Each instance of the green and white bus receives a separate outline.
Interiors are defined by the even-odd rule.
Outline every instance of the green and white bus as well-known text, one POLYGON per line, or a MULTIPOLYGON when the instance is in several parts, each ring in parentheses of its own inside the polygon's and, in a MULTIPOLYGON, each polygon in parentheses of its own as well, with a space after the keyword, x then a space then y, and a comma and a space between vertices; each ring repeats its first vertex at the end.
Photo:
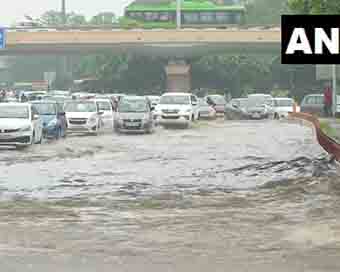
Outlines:
MULTIPOLYGON (((212 0, 182 0, 181 11, 181 18, 183 27, 205 28, 210 27, 223 28, 232 25, 244 24, 245 12, 245 6, 239 4, 235 4, 239 1, 226 0, 222 1, 212 0)), ((125 23, 144 28, 172 28, 176 27, 176 0, 170 0, 164 2, 150 1, 150 3, 143 1, 140 2, 136 1, 129 5, 125 10, 125 23)))

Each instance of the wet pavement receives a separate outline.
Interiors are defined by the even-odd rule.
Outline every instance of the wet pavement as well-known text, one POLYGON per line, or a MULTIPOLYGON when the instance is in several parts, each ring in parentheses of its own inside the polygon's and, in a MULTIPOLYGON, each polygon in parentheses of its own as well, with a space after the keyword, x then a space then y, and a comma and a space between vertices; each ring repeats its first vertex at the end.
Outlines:
POLYGON ((338 166, 328 164, 326 155, 317 144, 311 129, 294 123, 274 121, 241 121, 225 122, 220 120, 215 122, 202 122, 187 130, 165 130, 160 128, 152 135, 113 135, 106 133, 99 136, 71 136, 64 140, 36 146, 23 151, 0 149, 0 255, 1 271, 160 271, 278 271, 340 271, 340 180, 338 176, 338 166))

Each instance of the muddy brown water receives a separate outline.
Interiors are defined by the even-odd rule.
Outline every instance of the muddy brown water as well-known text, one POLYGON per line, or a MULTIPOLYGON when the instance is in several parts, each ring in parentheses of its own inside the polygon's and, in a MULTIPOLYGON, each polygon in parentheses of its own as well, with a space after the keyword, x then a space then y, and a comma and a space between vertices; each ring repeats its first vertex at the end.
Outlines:
POLYGON ((268 121, 255 122, 217 122, 200 122, 188 130, 169 130, 159 129, 152 135, 115 135, 106 133, 97 137, 89 136, 73 136, 59 142, 51 142, 22 151, 0 149, 0 255, 1 271, 158 271, 300 271, 339 271, 340 267, 340 182, 337 165, 328 164, 326 155, 317 144, 311 129, 293 123, 268 121))

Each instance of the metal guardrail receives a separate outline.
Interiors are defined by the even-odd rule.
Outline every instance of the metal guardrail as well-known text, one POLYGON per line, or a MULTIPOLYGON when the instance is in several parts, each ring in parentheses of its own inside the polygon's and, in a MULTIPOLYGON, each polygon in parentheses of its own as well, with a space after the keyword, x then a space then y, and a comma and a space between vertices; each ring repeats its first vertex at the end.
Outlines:
MULTIPOLYGON (((99 25, 75 26, 52 26, 32 27, 28 27, 24 26, 20 27, 9 27, 5 28, 7 32, 30 32, 67 31, 104 31, 130 30, 151 31, 165 30, 164 31, 174 30, 176 29, 162 28, 157 28, 151 29, 139 27, 123 27, 117 23, 113 25, 99 25)), ((280 29, 280 25, 225 25, 221 26, 211 25, 183 25, 182 29, 183 31, 188 30, 219 30, 217 31, 226 30, 236 31, 249 30, 268 30, 268 31, 280 29)))

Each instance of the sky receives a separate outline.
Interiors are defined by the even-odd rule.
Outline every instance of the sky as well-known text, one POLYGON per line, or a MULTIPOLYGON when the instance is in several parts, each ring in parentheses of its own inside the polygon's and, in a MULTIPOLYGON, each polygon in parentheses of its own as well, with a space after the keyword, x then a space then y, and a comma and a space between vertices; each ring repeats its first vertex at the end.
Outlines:
MULTIPOLYGON (((8 26, 13 23, 20 21, 24 21, 24 15, 29 15, 34 18, 39 17, 43 13, 48 10, 54 9, 55 10, 61 10, 61 0, 2 0, 2 6, 0 10, 0 26, 8 26)), ((125 6, 129 4, 133 0, 66 0, 67 12, 72 11, 83 14, 87 17, 93 16, 100 12, 105 11, 112 11, 118 15, 122 15, 125 6)))

